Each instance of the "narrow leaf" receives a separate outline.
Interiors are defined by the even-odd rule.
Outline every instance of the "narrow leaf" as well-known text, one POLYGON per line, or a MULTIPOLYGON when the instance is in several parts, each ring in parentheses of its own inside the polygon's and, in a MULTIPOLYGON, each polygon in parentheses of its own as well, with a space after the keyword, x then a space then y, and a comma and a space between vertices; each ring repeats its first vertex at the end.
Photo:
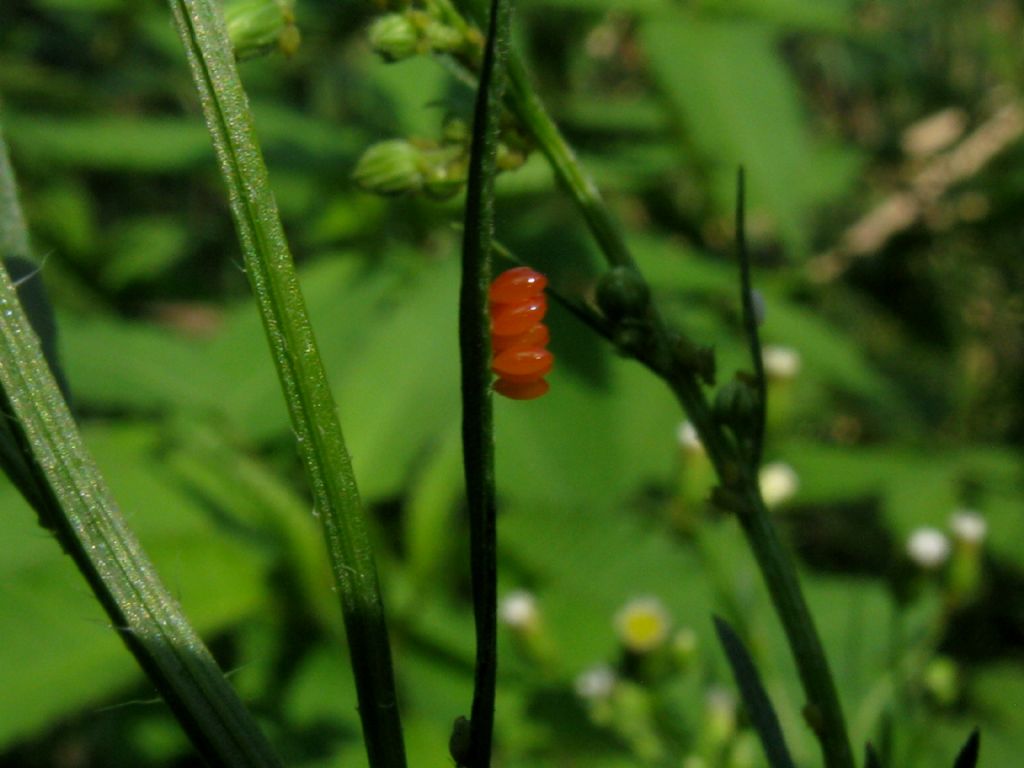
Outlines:
MULTIPOLYGON (((211 764, 229 766, 279 766, 280 762, 169 592, 158 579, 154 568, 128 527, 92 457, 88 453, 5 268, 0 269, 0 414, 20 453, 24 475, 15 479, 21 489, 30 488, 28 498, 84 575, 120 636, 166 700, 199 751, 211 764)), ((0 185, 13 187, 5 166, 0 168, 0 185)), ((0 219, 9 219, 7 210, 0 210, 0 219)), ((0 156, 6 152, 0 138, 0 156)))
POLYGON ((713 618, 717 634, 731 666, 749 717, 760 738, 767 758, 772 768, 795 768, 784 739, 777 715, 768 697, 756 668, 742 642, 728 623, 722 618, 715 616, 713 618))
POLYGON ((477 648, 468 750, 460 748, 463 738, 453 739, 453 756, 458 764, 476 768, 490 766, 497 664, 497 540, 494 471, 493 417, 490 389, 490 350, 488 300, 494 220, 494 181, 498 139, 500 107, 505 78, 504 68, 508 47, 512 0, 492 0, 487 38, 476 99, 464 225, 460 301, 460 343, 463 410, 462 432, 467 501, 470 519, 470 552, 477 648))
POLYGON ((865 754, 865 768, 883 768, 881 760, 877 752, 872 744, 869 741, 866 745, 865 754))
POLYGON ((372 768, 403 768, 406 764, 386 625, 377 574, 362 507, 332 393, 329 386, 253 126, 253 121, 217 0, 169 0, 183 42, 225 183, 249 278, 254 293, 325 538, 346 627, 368 758, 372 768))
POLYGON ((956 758, 953 768, 975 768, 979 759, 980 751, 980 734, 979 729, 975 728, 964 745, 961 749, 956 758))

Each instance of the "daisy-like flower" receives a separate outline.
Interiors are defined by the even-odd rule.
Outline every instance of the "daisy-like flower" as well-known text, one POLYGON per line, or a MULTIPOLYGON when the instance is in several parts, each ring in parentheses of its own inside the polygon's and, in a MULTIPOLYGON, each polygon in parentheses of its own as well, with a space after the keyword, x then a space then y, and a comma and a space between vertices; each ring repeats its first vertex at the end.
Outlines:
POLYGON ((668 637, 670 626, 670 618, 661 601, 653 597, 639 597, 630 601, 619 610, 615 617, 615 626, 620 640, 625 648, 635 653, 645 653, 655 650, 664 644, 668 637))

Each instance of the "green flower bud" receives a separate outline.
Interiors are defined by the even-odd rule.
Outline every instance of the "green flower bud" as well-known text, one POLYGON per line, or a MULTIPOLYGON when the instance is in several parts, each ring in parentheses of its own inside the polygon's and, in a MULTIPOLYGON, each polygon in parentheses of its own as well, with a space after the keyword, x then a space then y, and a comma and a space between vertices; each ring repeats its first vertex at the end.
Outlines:
POLYGON ((442 139, 444 143, 449 144, 468 146, 471 140, 471 131, 469 126, 464 119, 452 117, 445 121, 442 130, 442 139))
POLYGON ((265 54, 276 49, 288 55, 293 54, 298 48, 300 36, 294 21, 293 1, 289 0, 227 0, 223 8, 228 31, 237 59, 242 60, 265 54))
POLYGON ((462 145, 447 145, 423 151, 422 164, 424 176, 424 192, 437 199, 447 199, 461 191, 466 184, 468 172, 468 163, 467 148, 462 145))
POLYGON ((394 195, 421 190, 424 183, 422 169, 422 152, 408 141, 399 139, 382 142, 370 146, 361 156, 352 175, 354 181, 365 190, 381 194, 394 195))
POLYGON ((452 731, 449 742, 449 752, 451 756, 455 761, 457 766, 462 766, 466 764, 469 758, 470 753, 471 731, 471 725, 469 720, 463 716, 459 716, 454 720, 452 731))
POLYGON ((466 39, 464 35, 457 30, 435 19, 428 17, 421 22, 421 36, 428 51, 453 52, 459 50, 465 45, 466 39))
POLYGON ((602 311, 614 323, 626 318, 639 318, 645 313, 650 299, 649 288, 641 276, 632 268, 619 266, 612 269, 602 275, 597 286, 597 302, 602 311))
POLYGON ((497 150, 496 166, 499 171, 511 171, 520 168, 526 161, 526 156, 524 152, 511 149, 503 143, 499 143, 497 150))
POLYGON ((685 336, 676 333, 672 341, 672 355, 676 364, 696 374, 706 385, 711 386, 715 385, 717 369, 713 347, 697 345, 685 336))
POLYGON ((719 389, 714 401, 713 412, 719 422, 732 428, 734 432, 741 433, 752 427, 757 416, 757 394, 751 385, 739 378, 734 378, 719 389))
POLYGON ((370 27, 368 33, 371 47, 389 61, 397 61, 421 54, 429 53, 433 51, 446 52, 454 52, 464 48, 468 41, 465 35, 424 11, 410 9, 402 13, 393 13, 378 18, 370 27))
POLYGON ((420 36, 417 27, 407 15, 395 13, 386 15, 379 18, 370 26, 368 33, 370 43, 373 49, 388 61, 397 61, 411 57, 420 52, 420 36))
POLYGON ((941 705, 949 707, 955 704, 960 692, 959 671, 955 662, 950 657, 940 656, 931 660, 926 667, 923 678, 924 685, 929 694, 941 705))

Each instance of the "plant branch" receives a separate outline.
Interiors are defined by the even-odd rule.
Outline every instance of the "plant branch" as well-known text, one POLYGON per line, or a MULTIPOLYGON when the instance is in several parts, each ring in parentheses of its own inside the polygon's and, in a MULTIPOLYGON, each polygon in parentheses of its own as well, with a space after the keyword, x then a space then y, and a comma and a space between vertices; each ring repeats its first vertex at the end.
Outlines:
MULTIPOLYGON (((735 512, 761 571, 776 610, 783 624, 807 699, 806 716, 817 736, 828 768, 853 768, 854 763, 839 700, 821 643, 801 589, 791 556, 783 547, 760 495, 756 470, 743 461, 713 415, 698 378, 698 370, 690 356, 693 345, 669 331, 653 304, 649 313, 648 338, 632 351, 637 359, 665 379, 695 427, 724 487, 737 493, 735 512), (681 354, 679 340, 685 341, 681 354)), ((509 64, 512 107, 549 160, 559 180, 576 203, 610 266, 637 267, 596 185, 583 168, 533 90, 521 61, 513 54, 509 64)), ((748 290, 744 310, 749 322, 754 319, 748 290)), ((760 362, 759 354, 754 363, 756 369, 760 362)))
POLYGON ((225 183, 249 278, 261 316, 323 531, 345 622, 369 763, 375 768, 404 768, 406 762, 396 699, 389 643, 377 574, 362 507, 333 397, 320 356, 252 123, 252 118, 218 4, 213 0, 169 0, 184 45, 225 183))
POLYGON ((463 433, 464 466, 470 524, 470 550, 477 651, 467 754, 452 754, 458 763, 472 768, 487 768, 491 760, 497 663, 497 538, 494 469, 493 417, 490 388, 490 327, 488 305, 494 223, 494 182, 501 99, 505 79, 504 66, 508 45, 512 0, 492 0, 475 107, 463 236, 462 279, 460 298, 460 349, 462 365, 463 433))

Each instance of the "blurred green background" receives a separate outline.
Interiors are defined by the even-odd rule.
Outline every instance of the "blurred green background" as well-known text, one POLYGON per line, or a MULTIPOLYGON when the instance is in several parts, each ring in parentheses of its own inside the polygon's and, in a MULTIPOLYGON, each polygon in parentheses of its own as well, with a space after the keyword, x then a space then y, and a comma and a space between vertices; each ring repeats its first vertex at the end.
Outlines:
MULTIPOLYGON (((606 194, 665 310, 699 340, 716 345, 721 381, 745 364, 731 249, 735 167, 747 167, 755 279, 766 299, 765 343, 775 346, 767 453, 778 522, 797 553, 858 749, 870 738, 893 766, 947 766, 973 726, 982 728, 982 766, 1012 766, 1024 748, 1024 259, 1024 16, 1017 2, 790 0, 521 0, 515 32, 541 94, 606 194), (929 566, 910 556, 908 539, 923 526, 943 532, 949 552, 929 566), (981 542, 950 520, 965 508, 988 529, 981 542)), ((5 0, 0 8, 0 110, 44 282, 58 311, 61 357, 84 434, 142 542, 291 766, 365 765, 344 641, 317 529, 185 60, 165 6, 134 0, 5 0)), ((712 630, 712 611, 732 621, 759 663, 799 762, 818 764, 793 666, 756 571, 733 523, 705 508, 711 472, 700 450, 679 437, 682 415, 664 387, 556 307, 549 317, 557 363, 548 397, 529 403, 496 401, 502 595, 510 595, 502 639, 495 766, 762 766, 712 630), (623 626, 624 605, 648 613, 665 642, 639 659, 623 626)), ((350 174, 367 146, 391 138, 438 139, 446 116, 467 116, 472 94, 440 63, 424 57, 387 65, 370 51, 365 29, 380 9, 368 3, 298 0, 299 50, 243 63, 241 69, 377 538, 412 766, 446 766, 450 723, 469 709, 473 647, 460 458, 456 327, 460 199, 378 198, 357 189, 350 174)), ((198 761, 60 550, 9 486, 0 487, 0 766, 188 766, 198 761)), ((521 169, 498 178, 498 237, 567 295, 589 297, 602 267, 593 243, 537 153, 521 169)))

